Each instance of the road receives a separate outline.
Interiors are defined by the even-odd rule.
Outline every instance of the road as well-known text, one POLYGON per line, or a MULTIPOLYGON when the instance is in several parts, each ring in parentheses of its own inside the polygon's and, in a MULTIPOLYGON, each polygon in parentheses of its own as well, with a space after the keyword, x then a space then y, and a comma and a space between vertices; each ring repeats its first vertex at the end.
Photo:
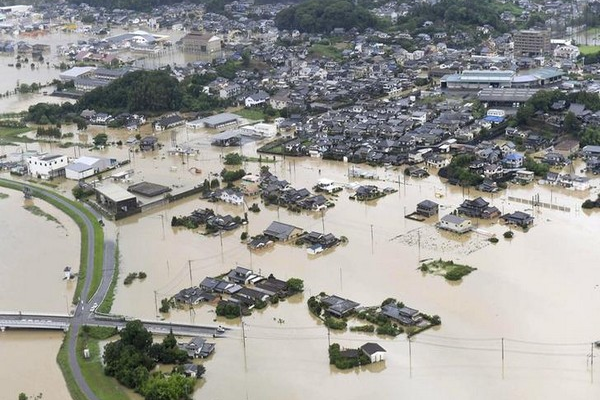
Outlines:
MULTIPOLYGON (((91 309, 94 304, 101 304, 108 292, 115 269, 115 243, 111 240, 105 240, 104 248, 102 280, 98 289, 89 302, 82 300, 88 298, 93 276, 95 251, 94 247, 95 237, 94 224, 98 224, 98 219, 92 219, 69 201, 49 190, 11 180, 0 178, 1 182, 21 188, 29 187, 33 196, 37 197, 41 194, 52 199, 68 209, 81 218, 84 223, 88 236, 85 280, 83 286, 80 299, 70 320, 70 333, 68 343, 68 362, 76 383, 84 394, 90 400, 100 400, 93 392, 84 378, 77 360, 76 345, 80 329, 84 325, 109 326, 124 327, 126 321, 104 320, 96 317, 91 309)), ((154 322, 147 322, 150 331, 157 333, 168 333, 172 326, 174 331, 178 328, 191 334, 196 334, 196 330, 204 334, 210 334, 215 332, 216 327, 204 327, 154 322)), ((23 316, 13 313, 12 318, 22 318, 23 316)), ((4 314, 3 319, 10 316, 4 314)))
MULTIPOLYGON (((30 188, 33 196, 37 197, 41 194, 52 199, 81 218, 88 236, 85 280, 83 286, 81 293, 81 299, 86 299, 91 285, 93 275, 94 263, 94 247, 95 239, 94 224, 98 221, 92 221, 88 215, 62 197, 49 190, 44 189, 12 180, 0 179, 0 181, 12 185, 16 185, 22 189, 26 187, 30 188)), ((75 381, 81 390, 89 400, 100 400, 92 391, 84 378, 76 357, 76 344, 80 329, 88 320, 89 312, 86 312, 85 307, 90 305, 80 303, 76 308, 75 312, 71 320, 69 340, 67 344, 68 348, 68 362, 75 381)), ((105 254, 105 258, 111 259, 109 254, 105 254)), ((100 289, 96 295, 101 296, 100 289)))

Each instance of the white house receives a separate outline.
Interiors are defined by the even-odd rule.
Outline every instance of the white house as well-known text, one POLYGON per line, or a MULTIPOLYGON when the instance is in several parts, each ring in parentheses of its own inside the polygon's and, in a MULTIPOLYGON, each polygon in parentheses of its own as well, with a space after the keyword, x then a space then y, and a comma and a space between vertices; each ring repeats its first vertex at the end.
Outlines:
POLYGON ((27 159, 27 164, 30 174, 44 179, 49 179, 51 178, 65 175, 65 168, 68 164, 68 160, 67 156, 61 155, 47 155, 36 156, 32 156, 27 159))
POLYGON ((412 113, 411 118, 414 121, 418 123, 423 124, 427 121, 427 113, 423 111, 416 111, 412 113))
POLYGON ((486 164, 484 167, 483 173, 486 178, 490 178, 491 179, 502 176, 504 173, 504 169, 502 165, 500 164, 486 164))
POLYGON ((116 160, 113 159, 85 156, 77 159, 65 167, 65 175, 67 179, 80 180, 105 170, 116 164, 116 160))
POLYGON ((440 219, 438 226, 441 229, 443 229, 458 233, 464 233, 470 231, 472 227, 472 224, 470 220, 462 218, 452 214, 448 214, 440 219))
POLYGON ((225 189, 221 191, 219 199, 223 201, 237 205, 241 205, 243 203, 244 199, 243 195, 241 192, 231 189, 225 189))
POLYGON ((231 83, 224 87, 219 90, 219 97, 223 99, 227 99, 232 98, 242 93, 242 88, 239 84, 231 83))
POLYGON ((269 100, 269 94, 261 90, 259 90, 259 91, 249 96, 245 99, 245 107, 251 107, 263 104, 269 100))
POLYGON ((370 358, 371 363, 373 363, 385 360, 386 350, 377 343, 369 342, 360 347, 360 349, 364 354, 370 358))
POLYGON ((520 183, 525 184, 532 182, 534 179, 534 172, 532 171, 524 170, 520 170, 518 171, 517 171, 515 176, 515 180, 520 183))
POLYGON ((431 156, 426 159, 426 164, 428 167, 437 168, 442 168, 447 166, 450 164, 451 158, 436 154, 436 155, 431 156))

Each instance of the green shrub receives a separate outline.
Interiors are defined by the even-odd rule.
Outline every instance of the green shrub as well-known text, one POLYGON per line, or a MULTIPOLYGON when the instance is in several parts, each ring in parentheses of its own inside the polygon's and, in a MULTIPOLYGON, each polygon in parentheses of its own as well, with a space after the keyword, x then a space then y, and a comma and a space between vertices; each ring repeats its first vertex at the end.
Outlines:
POLYGON ((363 325, 350 327, 350 331, 355 332, 364 332, 373 333, 375 330, 375 326, 370 324, 365 324, 367 325, 363 325))
POLYGON ((403 332, 402 328, 389 322, 377 327, 376 332, 380 335, 393 336, 393 337, 397 336, 403 332))
POLYGON ((327 327, 334 330, 346 330, 347 326, 347 322, 341 319, 336 318, 331 316, 327 316, 324 322, 327 327))
POLYGON ((129 273, 127 277, 124 280, 124 284, 127 285, 131 284, 138 276, 138 274, 136 273, 129 273))

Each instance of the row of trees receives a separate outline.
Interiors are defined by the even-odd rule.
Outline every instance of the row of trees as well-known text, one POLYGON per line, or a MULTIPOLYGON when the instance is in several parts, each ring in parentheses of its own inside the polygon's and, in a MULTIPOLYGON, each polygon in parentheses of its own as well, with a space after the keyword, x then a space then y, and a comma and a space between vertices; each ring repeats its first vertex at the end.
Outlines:
MULTIPOLYGON (((139 11, 150 11, 154 8, 163 5, 169 5, 181 3, 181 0, 76 0, 72 2, 78 4, 85 3, 93 7, 103 7, 109 9, 123 9, 139 11)), ((202 2, 201 0, 188 0, 189 3, 198 4, 202 2)))
MULTIPOLYGON (((178 348, 176 340, 172 332, 167 335, 161 343, 153 343, 152 335, 139 320, 127 322, 126 326, 120 333, 120 339, 106 345, 104 353, 104 371, 106 375, 114 377, 122 384, 142 394, 146 400, 189 400, 193 391, 197 377, 185 377, 181 367, 175 367, 172 373, 168 375, 161 372, 150 373, 158 363, 181 365, 189 359, 187 352, 178 348)), ((204 368, 199 368, 199 376, 204 372, 204 368)))
MULTIPOLYGON (((35 104, 29 108, 26 120, 39 124, 56 124, 62 122, 78 122, 83 119, 78 116, 84 109, 91 109, 116 114, 124 112, 133 113, 140 112, 156 114, 172 111, 210 111, 226 107, 232 104, 229 100, 210 95, 204 92, 204 87, 219 76, 234 77, 236 73, 241 67, 240 63, 229 62, 216 68, 217 74, 194 75, 186 78, 181 82, 171 76, 169 70, 145 71, 136 71, 129 73, 106 86, 98 88, 85 94, 74 104, 66 102, 61 105, 42 103, 35 104)), ((71 87, 71 84, 61 84, 63 88, 71 87)), ((32 90, 29 85, 24 90, 32 90)))
POLYGON ((78 109, 99 109, 111 112, 120 112, 124 111, 133 112, 139 111, 156 112, 162 112, 180 109, 183 95, 181 88, 177 80, 166 70, 157 70, 155 71, 137 71, 131 72, 103 87, 98 88, 84 95, 77 103, 78 109))
POLYGON ((406 30, 412 32, 422 27, 425 22, 429 21, 433 22, 432 29, 445 29, 451 32, 458 31, 468 31, 477 26, 489 25, 498 31, 503 32, 508 31, 509 27, 505 22, 500 19, 500 14, 504 9, 516 11, 514 6, 508 5, 503 5, 493 0, 442 0, 435 3, 428 3, 424 2, 415 6, 408 15, 399 19, 398 22, 400 29, 406 30))
POLYGON ((275 19, 276 26, 280 29, 295 30, 308 33, 329 33, 335 28, 339 28, 350 29, 355 28, 362 31, 368 28, 376 28, 381 25, 381 21, 373 14, 368 10, 348 0, 308 0, 298 5, 287 8, 279 12, 275 19))
MULTIPOLYGON (((597 94, 588 92, 564 93, 559 90, 541 90, 535 94, 518 110, 515 119, 518 126, 527 125, 537 112, 551 112, 553 104, 560 101, 565 101, 567 105, 574 103, 583 104, 587 110, 596 111, 600 110, 600 98, 597 94)), ((581 146, 590 145, 600 145, 600 130, 598 127, 590 126, 584 128, 575 114, 570 111, 566 113, 562 126, 563 131, 576 137, 580 140, 581 146)))

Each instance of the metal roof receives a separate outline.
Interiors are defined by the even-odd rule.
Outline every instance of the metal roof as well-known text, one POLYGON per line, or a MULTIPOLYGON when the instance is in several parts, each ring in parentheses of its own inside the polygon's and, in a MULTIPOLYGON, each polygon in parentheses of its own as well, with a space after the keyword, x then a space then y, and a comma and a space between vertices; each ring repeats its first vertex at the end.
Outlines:
POLYGON ((515 102, 524 102, 531 98, 539 89, 523 88, 485 88, 480 91, 478 96, 480 101, 515 102))
POLYGON ((107 184, 96 188, 98 192, 114 202, 118 202, 131 199, 135 199, 137 197, 123 188, 115 184, 107 184))

